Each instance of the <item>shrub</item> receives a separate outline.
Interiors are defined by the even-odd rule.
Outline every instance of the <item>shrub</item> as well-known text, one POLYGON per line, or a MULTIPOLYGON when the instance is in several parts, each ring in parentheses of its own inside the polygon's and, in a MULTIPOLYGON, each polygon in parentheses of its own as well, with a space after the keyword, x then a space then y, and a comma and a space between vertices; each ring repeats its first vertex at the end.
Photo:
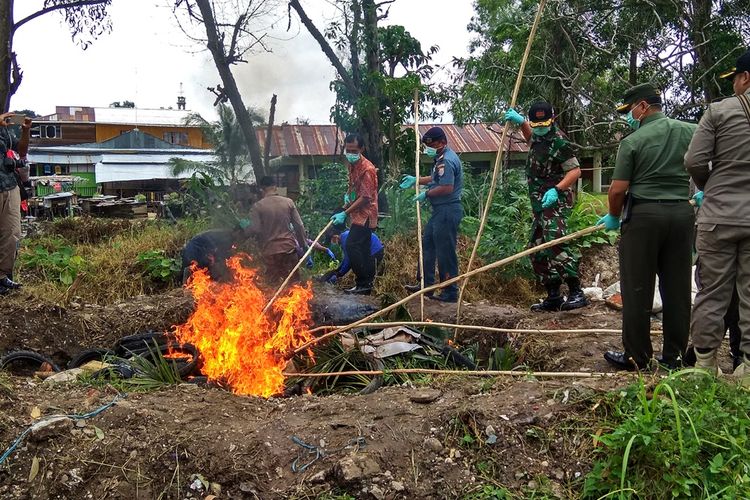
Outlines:
POLYGON ((31 269, 40 272, 44 279, 48 281, 58 281, 64 285, 69 286, 73 283, 79 272, 83 269, 86 262, 81 256, 75 254, 75 249, 71 246, 60 243, 58 247, 51 250, 42 245, 37 245, 29 252, 21 254, 21 264, 31 269))
POLYGON ((167 257, 164 250, 150 250, 137 255, 137 261, 142 266, 143 274, 158 282, 172 282, 181 270, 181 263, 178 259, 167 257))

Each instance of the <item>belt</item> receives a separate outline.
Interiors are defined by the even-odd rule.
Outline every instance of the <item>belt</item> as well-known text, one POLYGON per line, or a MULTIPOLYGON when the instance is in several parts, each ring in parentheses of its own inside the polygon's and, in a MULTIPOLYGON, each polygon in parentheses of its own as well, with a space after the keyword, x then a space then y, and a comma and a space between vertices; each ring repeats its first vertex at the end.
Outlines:
POLYGON ((632 205, 636 205, 649 203, 668 204, 683 203, 687 203, 688 200, 666 200, 646 199, 632 198, 632 205))

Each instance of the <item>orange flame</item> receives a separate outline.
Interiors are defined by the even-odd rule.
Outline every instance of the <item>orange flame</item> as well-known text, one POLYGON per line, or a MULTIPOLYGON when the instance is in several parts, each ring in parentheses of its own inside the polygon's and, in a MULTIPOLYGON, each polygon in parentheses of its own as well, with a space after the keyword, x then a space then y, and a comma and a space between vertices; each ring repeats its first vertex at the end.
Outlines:
POLYGON ((267 299, 256 284, 256 270, 242 265, 243 260, 249 260, 249 256, 241 254, 228 259, 227 264, 234 278, 229 284, 212 281, 207 271, 196 268, 186 286, 192 293, 195 300, 195 310, 185 324, 174 327, 177 338, 182 342, 192 343, 199 351, 202 361, 201 371, 211 380, 220 380, 227 383, 236 394, 269 397, 284 391, 284 377, 282 372, 295 348, 311 340, 312 336, 309 332, 311 317, 309 302, 312 296, 311 287, 294 286, 278 297, 272 307, 273 313, 262 314, 267 299))

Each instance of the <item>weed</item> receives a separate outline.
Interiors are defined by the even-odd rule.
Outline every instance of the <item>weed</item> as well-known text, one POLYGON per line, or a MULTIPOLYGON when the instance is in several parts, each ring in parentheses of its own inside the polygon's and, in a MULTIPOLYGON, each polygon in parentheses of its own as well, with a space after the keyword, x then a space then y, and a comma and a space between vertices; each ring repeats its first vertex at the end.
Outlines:
POLYGON ((39 272, 44 279, 50 281, 58 281, 64 285, 69 286, 72 284, 78 274, 85 266, 86 262, 84 258, 79 255, 75 255, 75 249, 71 246, 63 244, 62 240, 52 241, 53 250, 41 245, 35 246, 31 251, 21 254, 21 261, 22 265, 32 270, 39 272))
POLYGON ((181 263, 178 259, 167 257, 164 250, 150 250, 138 254, 137 259, 138 263, 143 267, 143 272, 152 279, 158 282, 172 282, 181 270, 181 263))
POLYGON ((736 387, 690 369, 672 375, 652 388, 642 380, 620 393, 615 412, 615 428, 610 432, 594 439, 604 447, 598 449, 598 459, 585 480, 583 494, 584 498, 597 498, 603 495, 620 498, 719 498, 750 498, 750 416, 750 394, 736 387))
POLYGON ((494 485, 482 485, 479 490, 466 495, 462 498, 465 500, 511 500, 515 498, 510 491, 503 487, 499 487, 494 485))

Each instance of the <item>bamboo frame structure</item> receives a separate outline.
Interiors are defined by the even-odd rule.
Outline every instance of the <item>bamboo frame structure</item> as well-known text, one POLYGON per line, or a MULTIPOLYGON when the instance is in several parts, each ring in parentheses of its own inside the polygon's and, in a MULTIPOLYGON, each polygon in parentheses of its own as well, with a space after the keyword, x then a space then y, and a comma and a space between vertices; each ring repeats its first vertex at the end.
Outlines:
POLYGON ((420 290, 391 305, 369 315, 344 327, 338 328, 306 343, 296 349, 293 354, 297 354, 306 350, 311 346, 337 334, 356 327, 395 309, 415 298, 421 295, 480 273, 493 269, 501 267, 519 259, 540 251, 595 232, 604 229, 604 225, 597 225, 576 232, 525 250, 514 255, 486 265, 435 285, 420 290))
MULTIPOLYGON (((416 150, 415 153, 415 191, 417 197, 420 193, 420 135, 418 127, 419 117, 419 90, 416 89, 414 95, 414 125, 416 150)), ((417 232, 419 252, 419 266, 420 288, 424 288, 424 259, 422 243, 422 232, 421 209, 420 203, 417 199, 416 204, 417 228, 417 232)), ((424 295, 420 295, 420 319, 424 321, 424 295)))
MULTIPOLYGON (((503 128, 500 145, 495 160, 491 182, 487 198, 478 230, 467 267, 467 272, 471 272, 476 255, 486 224, 497 184, 498 176, 502 180, 501 165, 501 160, 510 125, 505 121, 503 128)), ((539 6, 533 23, 531 29, 523 57, 518 72, 509 107, 513 108, 516 104, 526 66, 539 23, 547 0, 540 0, 539 6)), ((456 317, 456 323, 460 322, 463 295, 468 281, 468 277, 461 282, 458 298, 456 317)))
POLYGON ((262 310, 262 314, 265 314, 291 279, 294 274, 306 260, 313 250, 315 246, 326 232, 332 225, 333 221, 331 219, 328 223, 318 235, 311 245, 309 245, 308 249, 289 274, 262 310))

